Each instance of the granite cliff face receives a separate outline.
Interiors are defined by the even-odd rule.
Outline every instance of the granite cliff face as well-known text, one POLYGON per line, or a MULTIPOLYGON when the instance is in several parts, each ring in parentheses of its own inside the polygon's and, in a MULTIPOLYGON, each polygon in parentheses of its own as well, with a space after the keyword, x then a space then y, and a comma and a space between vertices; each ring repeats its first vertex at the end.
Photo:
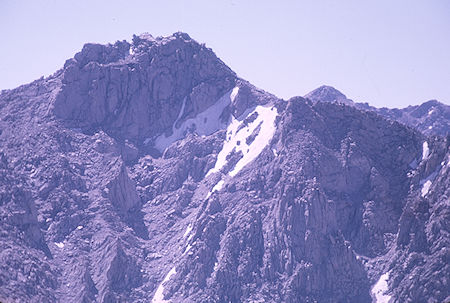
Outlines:
MULTIPOLYGON (((448 138, 433 136, 384 117, 377 110, 361 110, 339 93, 329 89, 285 101, 256 88, 236 75, 209 49, 181 32, 168 37, 135 36, 131 43, 124 41, 109 45, 88 44, 52 76, 0 94, 0 297, 2 302, 383 302, 441 302, 450 300, 449 285, 449 189, 450 150, 448 138)), ((448 124, 448 116, 438 118, 448 124)))
POLYGON ((182 117, 195 116, 210 106, 235 85, 236 75, 209 50, 193 41, 185 34, 178 33, 171 37, 154 39, 150 36, 134 37, 132 45, 126 42, 118 42, 110 46, 88 44, 72 59, 67 61, 61 75, 61 89, 54 101, 54 110, 55 116, 65 121, 69 127, 79 128, 88 132, 94 132, 101 129, 116 140, 126 140, 141 144, 146 138, 154 136, 171 128, 184 104, 182 117))

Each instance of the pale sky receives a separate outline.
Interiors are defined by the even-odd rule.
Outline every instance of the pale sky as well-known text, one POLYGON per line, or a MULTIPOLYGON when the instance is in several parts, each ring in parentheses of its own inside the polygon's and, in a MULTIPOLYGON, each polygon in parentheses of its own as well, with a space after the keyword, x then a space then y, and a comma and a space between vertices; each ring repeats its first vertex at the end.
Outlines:
POLYGON ((203 0, 128 1, 86 0, 69 1, 53 0, 0 0, 0 89, 12 88, 52 74, 88 42, 106 43, 124 39, 130 41, 133 34, 148 32, 154 36, 169 35, 177 31, 187 32, 191 37, 213 49, 217 55, 241 77, 263 89, 285 99, 298 95, 303 95, 324 84, 333 86, 355 101, 368 102, 373 106, 402 107, 435 99, 450 105, 450 1, 446 0, 389 0, 365 1, 331 0, 327 1, 203 0))

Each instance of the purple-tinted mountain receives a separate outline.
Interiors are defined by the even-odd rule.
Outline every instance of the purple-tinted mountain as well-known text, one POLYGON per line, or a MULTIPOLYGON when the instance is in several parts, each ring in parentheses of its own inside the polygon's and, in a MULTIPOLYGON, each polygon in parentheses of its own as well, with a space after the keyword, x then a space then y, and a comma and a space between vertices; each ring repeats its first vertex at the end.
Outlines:
POLYGON ((328 86, 322 86, 307 94, 305 97, 315 102, 335 102, 353 106, 361 110, 373 111, 389 119, 394 120, 417 129, 426 135, 432 135, 447 136, 450 132, 450 106, 434 100, 428 101, 420 105, 406 107, 401 109, 393 108, 378 108, 371 106, 367 103, 356 103, 349 99, 339 91, 332 87, 328 86))
POLYGON ((285 101, 255 87, 235 74, 209 49, 181 32, 168 37, 135 36, 131 43, 124 41, 108 45, 88 44, 53 75, 0 94, 0 302, 414 302, 442 302, 450 300, 449 231, 450 139, 426 134, 372 111, 342 104, 345 96, 329 88, 310 94, 307 98, 295 97, 285 101))

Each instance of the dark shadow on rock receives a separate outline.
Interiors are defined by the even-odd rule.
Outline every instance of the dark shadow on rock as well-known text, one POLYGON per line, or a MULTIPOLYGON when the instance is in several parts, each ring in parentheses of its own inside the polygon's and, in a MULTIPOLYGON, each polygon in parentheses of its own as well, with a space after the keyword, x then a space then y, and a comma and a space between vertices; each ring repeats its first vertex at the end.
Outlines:
POLYGON ((136 210, 130 211, 125 215, 124 219, 125 223, 131 228, 132 228, 136 235, 141 238, 145 240, 149 239, 148 229, 144 223, 144 214, 140 209, 136 210))

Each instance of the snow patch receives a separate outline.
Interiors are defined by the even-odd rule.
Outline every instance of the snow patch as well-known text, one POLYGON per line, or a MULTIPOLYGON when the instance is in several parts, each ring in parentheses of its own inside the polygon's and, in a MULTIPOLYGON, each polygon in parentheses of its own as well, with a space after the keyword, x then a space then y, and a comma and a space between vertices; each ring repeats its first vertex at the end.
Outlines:
POLYGON ((183 239, 188 236, 190 232, 191 232, 193 227, 191 226, 193 225, 189 224, 186 229, 184 234, 183 235, 183 239))
POLYGON ((220 98, 217 102, 195 117, 185 120, 177 129, 176 124, 182 116, 185 108, 186 98, 183 101, 182 107, 178 116, 172 127, 172 134, 168 138, 163 133, 155 139, 155 148, 162 152, 172 143, 184 137, 189 130, 194 131, 199 135, 209 135, 224 127, 223 123, 221 121, 220 117, 222 114, 224 109, 232 102, 233 102, 238 92, 239 88, 235 87, 220 98))
POLYGON ((163 294, 164 288, 163 284, 170 280, 171 277, 175 274, 176 274, 176 270, 175 266, 174 266, 165 277, 161 283, 159 285, 152 299, 152 303, 169 303, 170 301, 164 299, 164 295, 163 294))
POLYGON ((275 107, 270 107, 258 106, 245 117, 256 115, 255 119, 246 125, 244 124, 245 119, 237 119, 233 117, 231 122, 227 128, 227 137, 221 150, 219 153, 214 167, 207 172, 206 176, 218 172, 227 164, 227 158, 231 152, 242 152, 243 156, 236 164, 234 168, 228 173, 232 178, 239 173, 245 166, 251 162, 258 156, 271 140, 275 132, 275 120, 278 114, 275 107), (261 127, 252 142, 248 143, 246 139, 253 134, 257 127, 261 127))
MULTIPOLYGON (((276 130, 275 121, 278 114, 276 107, 270 107, 258 106, 243 118, 237 119, 232 116, 231 121, 227 128, 226 138, 222 148, 219 153, 214 167, 207 172, 206 177, 214 173, 218 172, 227 164, 229 155, 234 152, 239 153, 240 151, 243 155, 228 174, 231 178, 236 175, 248 164, 255 160, 263 150, 269 143, 273 136, 276 130)), ((221 190, 225 182, 223 178, 214 185, 214 187, 207 193, 206 199, 210 197, 213 192, 221 190)), ((274 154, 277 156, 276 150, 273 150, 274 154)))
POLYGON ((438 171, 440 168, 439 166, 438 168, 435 172, 431 173, 428 177, 420 181, 420 183, 422 186, 421 192, 421 196, 423 197, 428 193, 433 181, 437 175, 438 171))
POLYGON ((232 89, 230 96, 231 104, 234 101, 238 93, 239 89, 239 87, 236 87, 232 89))
POLYGON ((277 111, 274 107, 270 108, 259 106, 255 110, 258 114, 258 116, 251 126, 250 133, 252 133, 255 127, 261 124, 261 128, 258 133, 253 142, 251 142, 248 146, 245 139, 236 149, 237 152, 242 151, 245 155, 238 161, 233 170, 228 174, 232 177, 238 174, 244 167, 255 159, 262 151, 268 144, 272 138, 275 131, 275 119, 277 115, 277 111))
POLYGON ((55 245, 59 248, 63 248, 64 247, 64 243, 62 242, 55 242, 55 245))
POLYGON ((220 191, 222 188, 224 184, 224 180, 220 180, 212 189, 212 192, 216 191, 220 191))
POLYGON ((424 142, 423 143, 422 160, 426 160, 429 156, 430 151, 429 150, 428 142, 426 141, 424 142))
POLYGON ((391 298, 391 296, 386 294, 388 291, 388 284, 387 282, 389 278, 389 272, 386 273, 382 275, 381 275, 379 279, 373 287, 371 291, 372 294, 375 298, 375 303, 388 303, 391 298))
POLYGON ((206 199, 210 197, 212 193, 216 191, 220 191, 222 188, 225 182, 224 180, 220 180, 211 190, 212 191, 209 191, 206 197, 206 199))
POLYGON ((432 184, 432 181, 428 180, 423 184, 423 186, 421 192, 421 196, 423 197, 428 193, 430 188, 432 184))
POLYGON ((189 252, 189 251, 192 247, 192 245, 190 244, 188 244, 183 253, 183 255, 184 255, 189 252))
POLYGON ((192 247, 190 243, 189 243, 193 236, 193 234, 191 234, 191 232, 193 228, 192 224, 189 224, 187 227, 183 236, 183 239, 187 237, 188 237, 186 243, 188 244, 185 249, 183 253, 184 256, 191 248, 192 247))

